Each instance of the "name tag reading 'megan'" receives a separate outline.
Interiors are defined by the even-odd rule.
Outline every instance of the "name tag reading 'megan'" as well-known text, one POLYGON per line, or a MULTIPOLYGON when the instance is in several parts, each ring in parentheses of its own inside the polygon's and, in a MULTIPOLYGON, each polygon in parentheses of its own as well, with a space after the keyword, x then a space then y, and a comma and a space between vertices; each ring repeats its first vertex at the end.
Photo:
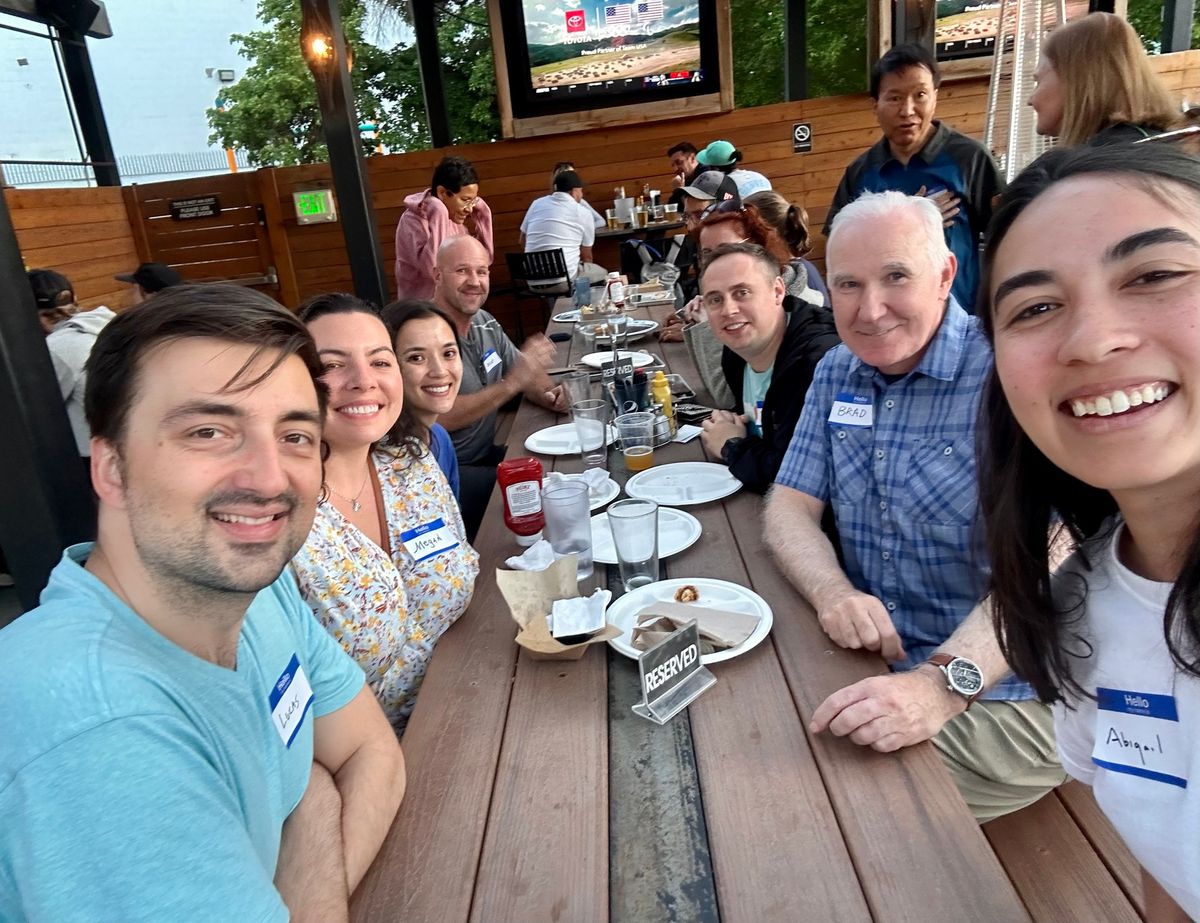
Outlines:
POLYGON ((873 423, 873 408, 872 397, 843 393, 836 396, 827 421, 832 424, 847 426, 871 427, 873 423))
POLYGON ((441 517, 428 523, 401 533, 401 539, 404 546, 414 559, 419 562, 456 547, 460 543, 441 517))
POLYGON ((285 746, 289 748, 300 728, 314 698, 313 692, 296 654, 293 654, 288 666, 273 686, 269 698, 272 714, 272 720, 285 746))
POLYGON ((1187 788, 1187 756, 1190 749, 1184 745, 1174 696, 1102 688, 1097 688, 1097 709, 1093 763, 1106 769, 1180 787, 1187 788))

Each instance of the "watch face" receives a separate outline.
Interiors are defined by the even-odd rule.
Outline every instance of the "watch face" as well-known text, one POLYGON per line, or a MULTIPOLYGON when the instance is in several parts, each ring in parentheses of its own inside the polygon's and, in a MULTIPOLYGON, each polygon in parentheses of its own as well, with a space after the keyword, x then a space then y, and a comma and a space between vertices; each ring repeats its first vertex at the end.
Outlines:
POLYGON ((946 666, 948 682, 955 691, 965 696, 972 696, 977 694, 981 691, 983 684, 982 674, 978 667, 972 662, 963 658, 955 658, 946 666))

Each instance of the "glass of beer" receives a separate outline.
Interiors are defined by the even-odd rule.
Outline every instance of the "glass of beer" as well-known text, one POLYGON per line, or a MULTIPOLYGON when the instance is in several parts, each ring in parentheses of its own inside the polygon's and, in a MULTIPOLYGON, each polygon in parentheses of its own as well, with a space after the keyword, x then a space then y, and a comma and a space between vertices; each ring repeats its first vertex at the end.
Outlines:
POLYGON ((647 469, 653 465, 653 440, 655 416, 652 412, 635 412, 619 415, 613 423, 617 428, 627 469, 633 474, 647 469))
POLYGON ((606 211, 606 218, 608 229, 619 229, 621 224, 616 208, 608 208, 606 211))

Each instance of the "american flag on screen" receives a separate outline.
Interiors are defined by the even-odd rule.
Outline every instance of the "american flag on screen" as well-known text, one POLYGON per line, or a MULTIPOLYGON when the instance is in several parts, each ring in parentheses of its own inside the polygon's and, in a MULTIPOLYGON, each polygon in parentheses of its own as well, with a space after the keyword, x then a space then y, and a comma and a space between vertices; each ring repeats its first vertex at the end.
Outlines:
POLYGON ((606 5, 604 9, 604 22, 606 26, 616 24, 631 23, 631 14, 632 4, 622 4, 606 5))
POLYGON ((664 14, 663 4, 662 0, 640 0, 637 4, 637 13, 639 22, 643 22, 663 18, 664 14))

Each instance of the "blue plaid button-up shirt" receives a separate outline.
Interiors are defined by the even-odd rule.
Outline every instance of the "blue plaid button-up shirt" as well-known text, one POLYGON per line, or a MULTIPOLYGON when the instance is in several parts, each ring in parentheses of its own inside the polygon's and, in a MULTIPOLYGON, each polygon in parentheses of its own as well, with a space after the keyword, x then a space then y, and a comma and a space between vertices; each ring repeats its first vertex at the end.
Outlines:
MULTIPOLYGON (((985 381, 992 365, 992 354, 978 323, 951 300, 942 324, 915 370, 893 382, 839 344, 820 361, 794 436, 775 481, 833 505, 848 577, 855 587, 880 599, 887 608, 909 658, 891 666, 908 670, 924 662, 953 632, 984 595, 989 574, 977 520, 976 421, 985 381), (837 414, 841 422, 829 422, 836 401, 841 408, 871 409, 870 425, 862 425, 866 412, 837 414)), ((1031 687, 1011 677, 990 689, 985 698, 1010 700, 1034 698, 1031 687)))

